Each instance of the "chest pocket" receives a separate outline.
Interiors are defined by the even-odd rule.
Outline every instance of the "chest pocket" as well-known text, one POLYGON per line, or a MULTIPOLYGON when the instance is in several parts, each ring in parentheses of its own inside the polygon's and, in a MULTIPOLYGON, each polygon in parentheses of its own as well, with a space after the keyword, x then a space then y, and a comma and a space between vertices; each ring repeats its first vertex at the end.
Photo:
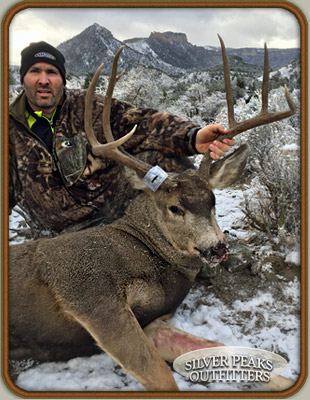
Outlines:
POLYGON ((80 178, 83 173, 86 166, 87 159, 87 155, 86 142, 81 133, 78 133, 71 137, 59 136, 56 135, 55 140, 55 145, 56 161, 64 182, 67 186, 71 186, 80 178))

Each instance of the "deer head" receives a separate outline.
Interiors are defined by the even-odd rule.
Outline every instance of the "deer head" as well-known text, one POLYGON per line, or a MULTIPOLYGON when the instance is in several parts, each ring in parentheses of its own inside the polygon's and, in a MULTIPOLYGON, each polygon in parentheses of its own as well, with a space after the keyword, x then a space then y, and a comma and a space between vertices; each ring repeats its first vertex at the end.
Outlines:
MULTIPOLYGON (((147 211, 153 215, 153 219, 167 241, 178 251, 186 256, 197 257, 209 266, 217 265, 221 261, 227 257, 228 249, 224 235, 219 228, 215 218, 215 197, 212 191, 215 188, 224 188, 232 184, 239 176, 246 163, 248 152, 248 145, 244 144, 231 154, 213 163, 208 150, 205 154, 198 170, 188 170, 181 174, 159 172, 154 172, 153 166, 141 161, 124 151, 120 146, 132 136, 136 128, 120 139, 114 141, 110 125, 110 113, 111 99, 114 87, 122 73, 117 76, 117 64, 119 56, 123 48, 120 48, 114 59, 109 83, 105 99, 103 115, 103 129, 107 144, 99 143, 93 132, 91 119, 92 99, 96 84, 99 77, 102 65, 98 69, 89 86, 86 98, 85 121, 85 131, 94 155, 102 157, 109 157, 135 172, 139 179, 135 181, 134 186, 138 189, 144 190, 152 200, 152 209, 147 211), (160 186, 155 188, 148 184, 152 190, 144 183, 150 180, 160 182, 160 186)), ((265 59, 262 94, 262 110, 256 117, 237 123, 234 118, 233 102, 228 61, 223 41, 220 37, 222 49, 226 93, 229 121, 228 134, 221 137, 217 140, 227 137, 231 138, 249 129, 265 124, 280 120, 294 114, 296 108, 286 88, 284 89, 290 110, 274 113, 268 113, 268 80, 269 72, 268 53, 265 45, 265 59)))

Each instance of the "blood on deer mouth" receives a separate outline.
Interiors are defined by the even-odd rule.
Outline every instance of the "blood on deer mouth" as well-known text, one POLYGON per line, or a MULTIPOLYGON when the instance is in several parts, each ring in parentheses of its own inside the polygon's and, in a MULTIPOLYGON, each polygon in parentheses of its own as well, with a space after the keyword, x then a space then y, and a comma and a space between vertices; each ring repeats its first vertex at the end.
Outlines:
POLYGON ((217 245, 206 250, 202 250, 198 248, 196 248, 202 261, 208 266, 210 267, 214 267, 218 266, 221 262, 226 260, 228 256, 229 252, 229 246, 224 242, 219 242, 217 245))

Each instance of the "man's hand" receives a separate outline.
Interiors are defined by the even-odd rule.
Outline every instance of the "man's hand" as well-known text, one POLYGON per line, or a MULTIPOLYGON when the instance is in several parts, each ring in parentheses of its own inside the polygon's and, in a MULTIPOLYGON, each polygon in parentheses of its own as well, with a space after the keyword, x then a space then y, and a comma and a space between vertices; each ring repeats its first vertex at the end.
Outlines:
POLYGON ((235 144, 234 139, 225 139, 221 142, 216 140, 219 136, 223 134, 227 134, 227 130, 221 125, 215 124, 210 124, 203 128, 198 131, 197 133, 195 145, 196 149, 199 153, 204 154, 210 148, 210 155, 214 160, 218 159, 231 149, 229 148, 235 144))

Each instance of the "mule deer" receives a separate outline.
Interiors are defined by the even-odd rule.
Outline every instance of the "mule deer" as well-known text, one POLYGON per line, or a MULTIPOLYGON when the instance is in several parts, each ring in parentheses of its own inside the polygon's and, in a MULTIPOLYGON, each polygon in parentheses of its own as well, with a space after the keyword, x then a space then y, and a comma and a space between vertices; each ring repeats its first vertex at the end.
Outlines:
MULTIPOLYGON (((245 144, 230 155, 212 164, 209 153, 204 156, 199 169, 169 174, 156 191, 152 191, 134 175, 129 176, 135 186, 144 192, 133 200, 124 217, 109 225, 12 246, 9 252, 9 330, 10 358, 15 359, 33 358, 40 361, 70 358, 79 355, 91 354, 97 350, 105 351, 140 382, 146 390, 174 391, 178 389, 171 372, 163 358, 171 361, 184 352, 203 347, 217 346, 221 344, 194 337, 173 328, 163 321, 162 317, 173 312, 185 297, 201 268, 208 266, 212 268, 226 258, 229 250, 224 235, 217 224, 214 213, 215 199, 212 188, 225 188, 237 179, 246 162, 249 147, 245 144)), ((114 59, 109 85, 105 99, 103 118, 103 128, 107 143, 99 144, 92 129, 91 112, 92 99, 101 66, 97 71, 88 89, 85 110, 85 131, 94 155, 112 158, 143 178, 152 167, 126 153, 118 147, 132 135, 133 131, 117 141, 113 140, 110 124, 110 102, 115 84, 119 77, 116 72, 120 49, 114 59)), ((289 110, 270 114, 267 110, 268 57, 266 50, 261 114, 243 123, 236 123, 233 116, 233 106, 225 48, 221 39, 223 53, 227 99, 229 114, 229 133, 226 137, 232 137, 248 129, 288 117, 295 112, 295 106, 286 89, 289 110)))

